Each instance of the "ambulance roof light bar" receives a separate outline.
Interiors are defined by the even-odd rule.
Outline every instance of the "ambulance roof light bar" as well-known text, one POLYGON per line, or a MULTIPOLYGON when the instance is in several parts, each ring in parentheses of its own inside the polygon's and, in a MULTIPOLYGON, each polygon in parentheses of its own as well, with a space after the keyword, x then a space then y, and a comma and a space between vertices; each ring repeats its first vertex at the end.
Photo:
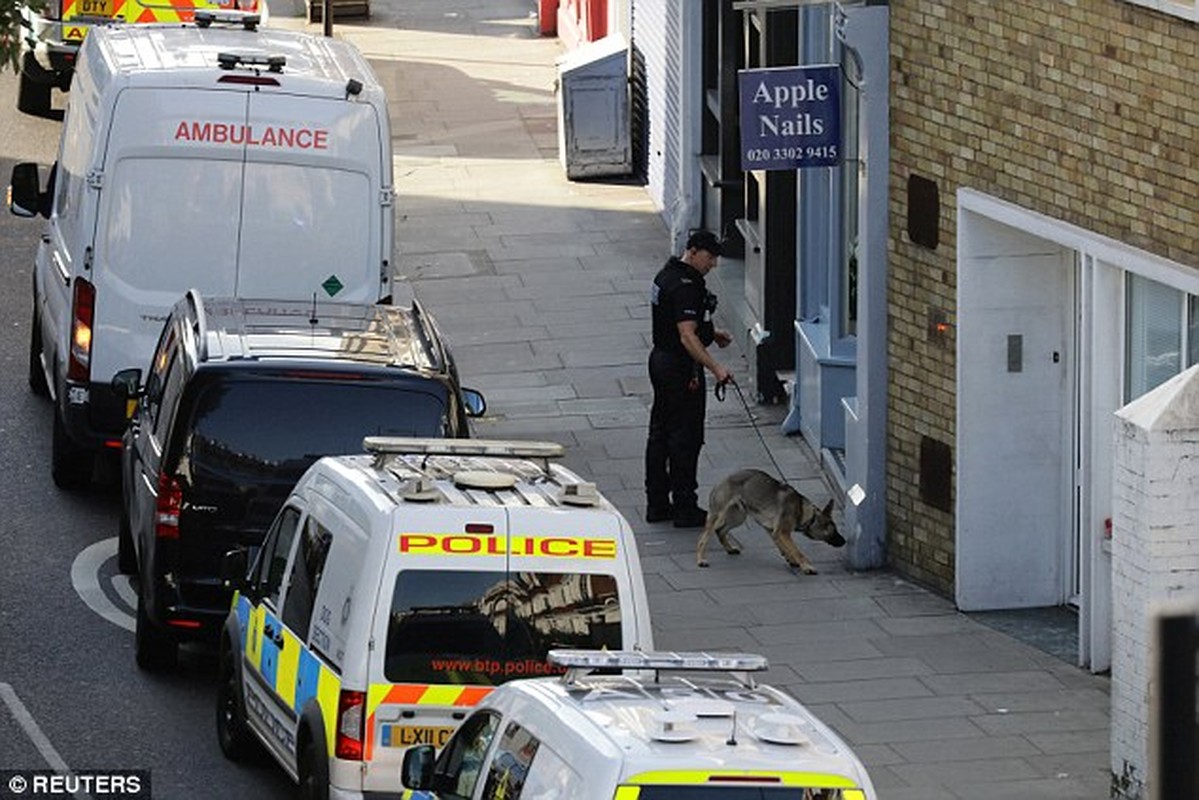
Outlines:
POLYGON ((618 669, 668 671, 707 671, 745 673, 768 670, 768 660, 764 656, 745 653, 727 653, 614 650, 553 649, 548 652, 547 659, 551 664, 568 668, 562 682, 568 685, 574 683, 580 678, 598 669, 618 669))
POLYGON ((269 55, 223 52, 219 52, 217 58, 221 69, 230 70, 239 66, 266 67, 271 73, 281 73, 286 63, 286 57, 282 55, 269 55))
POLYGON ((201 28, 207 28, 214 22, 225 24, 239 24, 248 31, 256 31, 261 21, 261 16, 256 13, 243 12, 232 10, 197 10, 194 14, 194 20, 196 25, 201 28))

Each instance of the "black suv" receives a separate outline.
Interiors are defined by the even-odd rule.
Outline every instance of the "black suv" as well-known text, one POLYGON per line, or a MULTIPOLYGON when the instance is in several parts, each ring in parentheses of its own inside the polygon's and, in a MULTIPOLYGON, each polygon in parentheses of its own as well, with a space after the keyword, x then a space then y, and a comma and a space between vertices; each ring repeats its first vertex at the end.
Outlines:
POLYGON ((142 669, 168 668, 174 664, 181 639, 215 637, 228 611, 232 595, 219 581, 222 554, 238 546, 256 547, 299 476, 322 455, 361 452, 363 436, 469 437, 468 416, 481 416, 486 407, 481 393, 460 387, 455 366, 431 318, 415 302, 411 307, 262 300, 202 300, 193 290, 175 305, 165 324, 143 385, 141 370, 123 370, 113 378, 113 388, 129 399, 130 424, 123 439, 121 466, 123 503, 119 531, 119 568, 137 576, 136 658, 142 669))

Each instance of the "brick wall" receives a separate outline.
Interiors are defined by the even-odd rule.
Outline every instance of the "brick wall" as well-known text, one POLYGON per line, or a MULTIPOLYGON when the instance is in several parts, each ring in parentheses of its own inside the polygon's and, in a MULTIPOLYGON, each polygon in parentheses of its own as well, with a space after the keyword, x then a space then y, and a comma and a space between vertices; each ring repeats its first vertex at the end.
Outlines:
POLYGON ((889 284, 889 423, 887 456, 889 559, 898 570, 949 595, 953 590, 954 537, 953 514, 931 507, 919 495, 919 455, 922 436, 954 446, 955 372, 953 328, 942 342, 928 338, 929 311, 942 308, 953 322, 956 286, 955 193, 961 187, 970 187, 1184 264, 1199 260, 1199 110, 1194 87, 1199 71, 1199 25, 1117 0, 977 0, 891 0, 891 155, 889 284), (934 251, 908 240, 907 184, 912 174, 935 181, 940 194, 939 243, 934 251))

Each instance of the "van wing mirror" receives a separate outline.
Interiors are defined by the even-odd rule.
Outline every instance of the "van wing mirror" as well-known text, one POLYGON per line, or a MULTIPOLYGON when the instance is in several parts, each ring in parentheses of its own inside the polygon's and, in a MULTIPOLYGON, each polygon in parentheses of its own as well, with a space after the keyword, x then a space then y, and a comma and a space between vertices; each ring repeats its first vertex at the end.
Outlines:
POLYGON ((240 591, 246 588, 249 583, 247 574, 249 561, 247 548, 242 547, 225 552, 221 562, 221 575, 222 585, 227 589, 240 591))
POLYGON ((111 387, 117 395, 125 399, 131 399, 141 396, 141 370, 136 368, 128 368, 118 371, 111 380, 111 387))
POLYGON ((435 746, 426 744, 413 746, 407 749, 404 754, 401 772, 401 782, 406 789, 422 790, 431 789, 433 769, 435 761, 435 746))
POLYGON ((485 414, 487 406, 485 399, 482 393, 474 389, 466 388, 461 389, 465 409, 468 417, 481 417, 485 414))
MULTIPOLYGON (((7 202, 10 212, 17 216, 29 218, 35 217, 44 210, 44 198, 41 190, 38 164, 30 162, 24 162, 14 165, 8 190, 7 202)), ((48 213, 42 215, 49 217, 48 213)))

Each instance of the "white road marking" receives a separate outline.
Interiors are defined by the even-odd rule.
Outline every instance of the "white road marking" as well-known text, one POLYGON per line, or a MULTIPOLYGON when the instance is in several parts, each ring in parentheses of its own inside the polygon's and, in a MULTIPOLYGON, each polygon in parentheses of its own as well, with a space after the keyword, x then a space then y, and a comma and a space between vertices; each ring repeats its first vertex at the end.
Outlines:
MULTIPOLYGON (((0 697, 9 709, 13 717, 20 726, 51 769, 58 773, 66 775, 73 774, 64 760, 41 729, 34 718, 8 683, 0 683, 0 697)), ((80 791, 73 796, 80 800, 90 800, 90 795, 80 791)))
POLYGON ((115 575, 112 579, 112 584, 118 595, 132 609, 136 609, 137 597, 136 591, 132 587, 131 577, 127 575, 115 575))
MULTIPOLYGON (((108 597, 101 587, 99 581, 99 568, 106 561, 116 556, 118 543, 116 536, 95 543, 82 551, 74 560, 71 570, 71 578, 74 589, 88 607, 113 624, 130 632, 135 632, 135 618, 129 613, 117 607, 108 597)), ((126 595, 121 591, 120 585, 114 581, 124 600, 126 595)), ((131 606, 137 605, 135 597, 131 606)))

